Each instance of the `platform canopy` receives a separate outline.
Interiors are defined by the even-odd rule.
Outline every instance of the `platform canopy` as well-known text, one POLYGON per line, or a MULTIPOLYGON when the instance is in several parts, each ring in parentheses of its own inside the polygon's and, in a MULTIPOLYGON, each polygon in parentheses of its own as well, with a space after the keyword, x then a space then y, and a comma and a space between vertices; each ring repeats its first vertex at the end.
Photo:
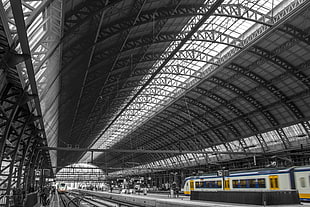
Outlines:
MULTIPOLYGON (((26 38, 31 55, 43 119, 42 126, 46 134, 47 146, 64 150, 50 150, 51 165, 60 168, 75 163, 92 163, 102 168, 111 169, 116 174, 178 168, 227 162, 258 156, 279 156, 293 164, 292 156, 299 156, 298 149, 308 150, 310 127, 310 35, 310 1, 304 0, 164 0, 65 0, 9 1, 3 0, 4 16, 8 17, 9 32, 23 43, 22 37, 26 38)), ((27 82, 30 78, 26 71, 28 64, 21 68, 21 74, 27 82)), ((25 51, 25 47, 16 40, 16 51, 25 51)))

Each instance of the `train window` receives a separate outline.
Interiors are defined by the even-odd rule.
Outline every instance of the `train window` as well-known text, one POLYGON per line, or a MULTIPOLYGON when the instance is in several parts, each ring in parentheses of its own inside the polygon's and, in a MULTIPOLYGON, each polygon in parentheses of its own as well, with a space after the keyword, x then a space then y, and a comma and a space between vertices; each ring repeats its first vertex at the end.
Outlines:
POLYGON ((202 181, 198 182, 200 181, 196 182, 195 183, 195 187, 198 188, 203 188, 204 186, 204 182, 202 181))
POLYGON ((212 188, 211 183, 212 182, 208 181, 206 183, 206 188, 212 188))
POLYGON ((248 183, 246 182, 247 180, 242 179, 244 180, 240 180, 240 188, 245 188, 248 186, 246 184, 248 183))
POLYGON ((222 181, 217 181, 217 188, 222 188, 222 181))
POLYGON ((249 188, 256 188, 257 187, 256 183, 256 179, 250 179, 248 180, 249 188))
POLYGON ((215 188, 216 186, 215 185, 215 181, 208 181, 207 184, 207 188, 215 188))
POLYGON ((266 186, 265 179, 243 179, 241 180, 232 180, 232 187, 235 188, 265 188, 266 186))
POLYGON ((205 183, 205 187, 208 188, 221 188, 222 186, 222 181, 208 181, 205 183))
POLYGON ((302 188, 305 188, 306 186, 305 177, 300 177, 300 184, 302 188))
POLYGON ((257 179, 258 184, 258 188, 266 188, 266 183, 264 178, 260 178, 262 179, 257 179))
POLYGON ((232 180, 233 189, 234 188, 238 188, 239 186, 238 184, 238 180, 232 180))

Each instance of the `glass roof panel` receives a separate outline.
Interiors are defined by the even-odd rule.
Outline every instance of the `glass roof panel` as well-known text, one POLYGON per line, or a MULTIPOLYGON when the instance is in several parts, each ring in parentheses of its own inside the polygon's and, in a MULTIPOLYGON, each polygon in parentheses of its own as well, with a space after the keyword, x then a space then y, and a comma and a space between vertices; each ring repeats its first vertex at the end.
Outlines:
MULTIPOLYGON (((179 155, 162 160, 159 160, 152 162, 154 167, 147 170, 152 170, 161 169, 163 165, 157 163, 169 162, 169 165, 164 167, 168 169, 180 167, 189 166, 188 160, 192 164, 196 156, 201 161, 206 162, 201 164, 205 164, 210 163, 217 162, 217 155, 214 153, 210 153, 206 154, 200 153, 194 154, 189 153, 185 154, 179 155), (173 166, 171 160, 177 160, 173 166)), ((306 144, 308 141, 308 137, 305 135, 302 127, 298 125, 292 125, 283 129, 286 135, 292 146, 298 147, 302 144, 306 144)), ((271 151, 283 148, 282 139, 278 136, 276 131, 270 131, 262 134, 269 147, 271 151)), ((246 150, 249 149, 253 153, 262 153, 263 151, 260 144, 258 140, 255 136, 250 136, 252 137, 247 137, 242 140, 247 144, 246 150)), ((243 150, 240 146, 240 142, 235 140, 227 143, 226 144, 231 146, 233 150, 232 152, 243 152, 243 150)), ((213 152, 215 147, 217 152, 228 152, 226 148, 223 144, 222 144, 212 147, 204 149, 205 152, 213 152)), ((222 158, 227 160, 231 159, 227 154, 221 154, 222 158)), ((246 156, 246 154, 242 155, 238 155, 232 154, 232 160, 235 157, 246 156)), ((146 165, 141 165, 136 167, 140 169, 146 168, 146 165)), ((122 171, 123 174, 127 173, 128 175, 128 171, 122 171)), ((139 171, 135 171, 136 174, 139 171)), ((119 173, 118 171, 114 173, 119 173)))
MULTIPOLYGON (((265 0, 256 1, 244 0, 226 0, 222 5, 223 7, 238 8, 234 10, 237 14, 226 14, 224 9, 222 12, 216 11, 214 16, 210 17, 199 29, 181 48, 167 64, 163 68, 161 71, 119 117, 111 127, 105 131, 98 140, 91 148, 106 148, 117 142, 134 130, 141 124, 148 120, 151 116, 164 107, 174 98, 182 93, 191 85, 197 82, 211 71, 216 69, 216 65, 226 60, 223 57, 232 51, 236 52, 243 46, 242 41, 249 43, 245 39, 254 32, 253 25, 261 25, 266 24, 267 19, 271 25, 271 17, 281 10, 277 9, 271 10, 277 7, 283 0, 275 0, 271 1, 265 0), (138 106, 141 113, 136 113, 132 120, 121 121, 127 113, 138 106), (200 31, 210 31, 208 40, 201 38, 201 34, 206 34, 200 31), (185 69, 179 70, 178 73, 171 72, 177 64, 185 69), (149 94, 149 90, 155 86, 157 90, 157 94, 149 94), (142 106, 140 100, 147 98, 149 104, 142 106), (126 126, 122 128, 118 127, 123 124, 126 126), (215 32, 220 35, 214 36, 215 32), (239 45, 235 44, 238 39, 239 45), (148 109, 143 110, 144 106, 148 109), (147 107, 151 106, 152 110, 147 107), (116 134, 111 132, 118 132, 116 134)), ((159 60, 153 65, 152 70, 155 70, 160 67, 164 60, 180 43, 180 41, 173 41, 159 60)), ((183 38, 199 20, 202 16, 195 16, 189 20, 188 24, 184 27, 179 35, 183 38)), ((142 86, 147 81, 150 76, 149 74, 141 82, 142 86)), ((89 158, 86 154, 80 161, 85 161, 89 158)), ((138 86, 134 92, 136 92, 142 87, 138 86)), ((205 2, 211 4, 215 1, 207 1, 205 2)), ((129 97, 128 101, 132 98, 133 97, 129 97)), ((229 54, 226 58, 230 58, 229 54)))

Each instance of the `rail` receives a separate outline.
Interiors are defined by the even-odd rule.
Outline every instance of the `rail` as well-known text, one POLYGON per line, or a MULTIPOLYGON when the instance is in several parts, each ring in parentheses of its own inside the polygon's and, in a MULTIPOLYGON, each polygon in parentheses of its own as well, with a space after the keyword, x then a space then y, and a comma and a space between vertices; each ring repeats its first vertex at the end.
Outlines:
POLYGON ((71 193, 75 193, 77 196, 81 196, 81 200, 82 200, 92 205, 95 205, 100 204, 97 206, 102 206, 113 207, 118 206, 135 207, 141 207, 145 205, 134 204, 127 202, 116 200, 115 200, 111 198, 104 197, 95 195, 91 193, 82 192, 84 193, 82 193, 78 191, 71 192, 71 193), (90 196, 93 198, 88 197, 86 196, 90 196), (95 198, 97 199, 94 199, 95 198))
POLYGON ((76 199, 74 197, 73 199, 69 197, 67 193, 63 193, 65 194, 59 194, 59 199, 60 197, 61 203, 62 203, 64 207, 78 207, 80 206, 76 199))

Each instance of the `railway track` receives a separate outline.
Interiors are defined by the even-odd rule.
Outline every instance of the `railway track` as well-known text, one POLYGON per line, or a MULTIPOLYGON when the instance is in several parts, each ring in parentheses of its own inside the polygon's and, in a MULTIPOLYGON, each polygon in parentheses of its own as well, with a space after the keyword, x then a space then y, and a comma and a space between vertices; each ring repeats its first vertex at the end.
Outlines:
POLYGON ((61 202, 60 207, 80 207, 80 206, 76 199, 74 198, 70 198, 70 196, 66 193, 62 194, 59 194, 59 197, 61 202))
POLYGON ((82 201, 94 207, 133 207, 138 207, 143 205, 132 204, 127 202, 126 202, 114 200, 109 198, 101 197, 95 195, 89 194, 81 194, 77 192, 72 193, 73 195, 74 193, 76 197, 80 197, 81 203, 82 205, 82 201))

